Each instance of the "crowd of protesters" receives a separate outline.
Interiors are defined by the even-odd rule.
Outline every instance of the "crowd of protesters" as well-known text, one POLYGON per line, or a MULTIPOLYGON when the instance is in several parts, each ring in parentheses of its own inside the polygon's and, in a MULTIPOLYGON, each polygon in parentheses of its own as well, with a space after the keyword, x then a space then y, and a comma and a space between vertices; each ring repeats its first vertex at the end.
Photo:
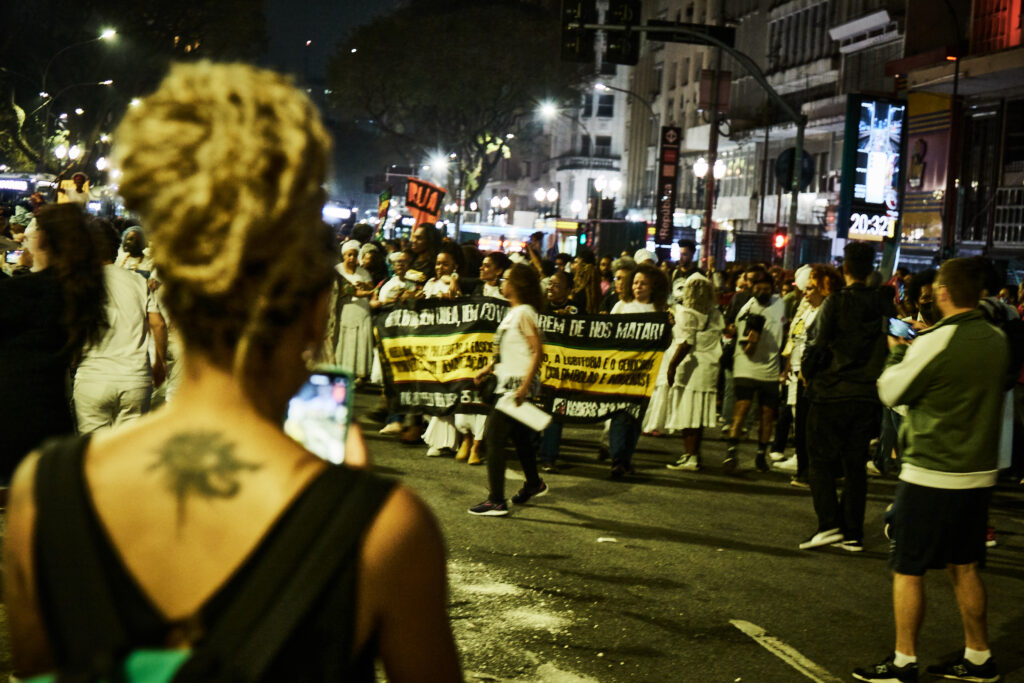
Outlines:
MULTIPOLYGON (((809 489, 817 524, 800 549, 834 546, 854 553, 863 549, 868 474, 895 475, 921 489, 990 491, 999 470, 1018 481, 1024 473, 1021 457, 1021 302, 990 262, 980 258, 950 260, 940 270, 898 271, 885 283, 874 268, 876 249, 865 243, 849 242, 840 265, 810 264, 793 271, 761 264, 728 264, 723 271, 702 272, 694 262, 695 244, 681 240, 679 262, 658 262, 649 251, 598 255, 581 247, 574 256, 547 249, 539 232, 518 253, 482 252, 471 244, 454 244, 428 223, 415 227, 407 239, 381 240, 370 225, 358 224, 338 236, 323 337, 312 357, 351 370, 358 385, 384 385, 371 324, 373 312, 410 299, 484 296, 505 299, 511 306, 495 337, 495 360, 474 378, 482 386, 491 381, 495 401, 508 394, 518 405, 538 395, 542 341, 538 314, 605 315, 667 312, 673 329, 646 413, 639 419, 624 412, 609 416, 596 451, 610 462, 610 477, 616 481, 634 473, 633 456, 641 434, 678 438, 682 453, 666 468, 694 472, 707 468, 701 445, 709 430, 721 430, 727 448, 719 470, 729 475, 749 461, 757 471, 789 473, 791 486, 809 489), (930 367, 970 336, 993 346, 975 377, 956 372, 956 396, 928 377, 930 367), (981 458, 965 454, 953 463, 935 460, 929 432, 991 452, 981 458), (958 415, 967 395, 984 414, 958 415), (998 394, 979 384, 986 375, 1000 378, 998 394)), ((41 198, 14 220, 5 219, 4 239, 21 252, 0 279, 0 428, 6 436, 0 451, 0 478, 6 484, 25 455, 46 437, 124 425, 164 401, 174 402, 179 346, 172 318, 164 312, 161 277, 140 227, 85 216, 77 204, 48 205, 41 198)), ((510 513, 504 487, 506 447, 513 446, 527 480, 510 501, 517 506, 549 492, 540 474, 557 474, 562 425, 554 421, 539 433, 502 413, 429 418, 397 407, 381 389, 381 403, 368 416, 383 423, 379 433, 471 465, 487 464, 488 498, 468 510, 475 515, 502 516, 510 513)), ((987 498, 982 494, 960 504, 976 527, 957 529, 954 565, 980 562, 976 525, 989 545, 995 542, 986 520, 987 498)), ((920 519, 945 504, 914 489, 900 489, 894 527, 903 545, 925 524, 920 519)), ((918 596, 917 577, 950 551, 937 540, 912 560, 899 556, 895 591, 918 596)), ((886 674, 915 665, 906 638, 894 658, 874 668, 886 674)), ((993 667, 977 637, 963 667, 993 667)), ((864 680, 880 680, 866 668, 855 675, 864 680)), ((982 590, 974 574, 966 574, 972 591, 982 590)))

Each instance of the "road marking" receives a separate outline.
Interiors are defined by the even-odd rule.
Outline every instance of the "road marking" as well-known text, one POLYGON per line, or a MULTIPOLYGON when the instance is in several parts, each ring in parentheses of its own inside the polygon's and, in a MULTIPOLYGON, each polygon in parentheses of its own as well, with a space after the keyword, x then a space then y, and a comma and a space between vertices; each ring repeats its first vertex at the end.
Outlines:
POLYGON ((767 650, 816 683, 842 683, 842 679, 837 678, 821 667, 805 657, 800 652, 776 638, 767 634, 765 630, 755 624, 741 620, 730 620, 731 624, 750 637, 767 650))

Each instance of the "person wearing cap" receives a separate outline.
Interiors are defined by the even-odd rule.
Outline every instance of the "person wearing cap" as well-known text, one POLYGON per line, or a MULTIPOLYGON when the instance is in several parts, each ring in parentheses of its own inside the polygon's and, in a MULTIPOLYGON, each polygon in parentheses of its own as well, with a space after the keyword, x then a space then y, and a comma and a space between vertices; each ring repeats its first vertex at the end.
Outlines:
POLYGON ((337 278, 332 293, 331 316, 328 329, 329 352, 334 364, 351 371, 358 382, 364 381, 370 375, 373 343, 369 301, 374 291, 371 276, 365 269, 358 265, 360 244, 357 240, 348 240, 341 247, 342 261, 335 268, 337 278))

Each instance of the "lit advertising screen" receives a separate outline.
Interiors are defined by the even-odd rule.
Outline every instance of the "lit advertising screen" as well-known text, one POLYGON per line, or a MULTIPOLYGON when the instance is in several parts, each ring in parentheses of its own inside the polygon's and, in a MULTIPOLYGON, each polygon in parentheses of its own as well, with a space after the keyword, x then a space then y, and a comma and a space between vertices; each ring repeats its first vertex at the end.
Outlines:
POLYGON ((837 236, 852 239, 878 241, 895 238, 900 228, 904 163, 904 147, 907 106, 905 101, 861 95, 850 95, 848 99, 839 208, 837 216, 837 236))

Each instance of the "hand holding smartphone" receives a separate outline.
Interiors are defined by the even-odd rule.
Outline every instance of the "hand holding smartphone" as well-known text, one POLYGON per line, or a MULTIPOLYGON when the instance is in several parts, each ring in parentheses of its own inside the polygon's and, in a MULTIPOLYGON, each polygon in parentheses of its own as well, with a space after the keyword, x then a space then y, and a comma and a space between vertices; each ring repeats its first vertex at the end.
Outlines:
POLYGON ((318 366, 294 396, 290 399, 283 431, 314 454, 334 464, 343 464, 345 457, 345 445, 352 412, 352 393, 353 381, 350 373, 339 368, 328 366, 318 366))
POLYGON ((901 338, 909 341, 915 338, 917 334, 911 324, 894 317, 889 319, 888 332, 890 336, 901 338))

